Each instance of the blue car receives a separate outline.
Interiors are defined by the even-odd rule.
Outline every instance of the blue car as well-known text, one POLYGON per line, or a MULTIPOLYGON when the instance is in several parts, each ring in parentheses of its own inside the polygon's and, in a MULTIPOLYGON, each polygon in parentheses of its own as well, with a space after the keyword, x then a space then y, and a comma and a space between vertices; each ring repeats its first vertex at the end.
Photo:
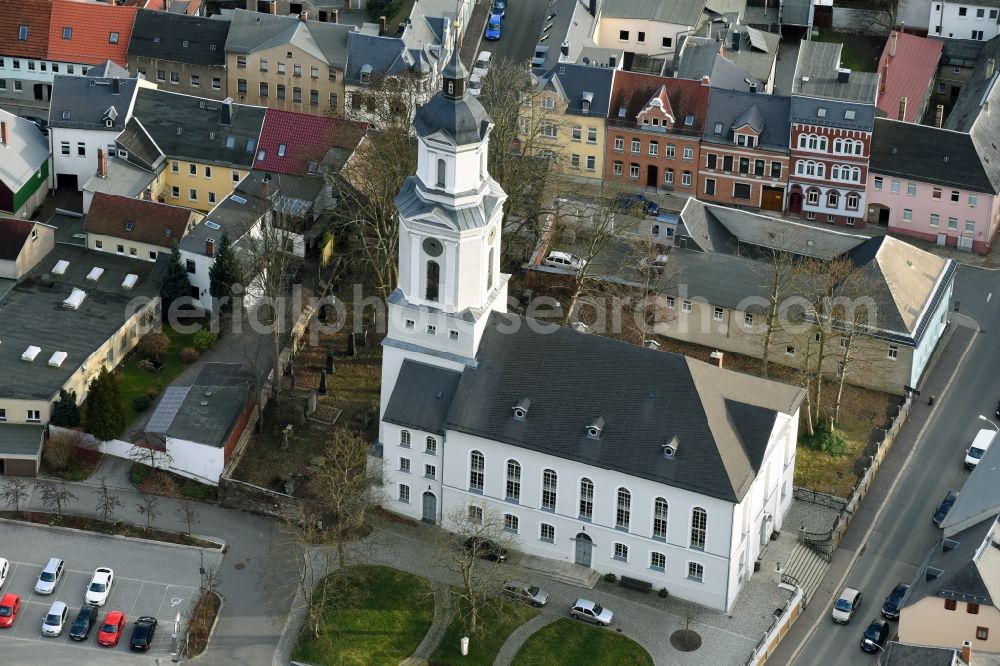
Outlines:
POLYGON ((502 20, 502 16, 497 14, 493 14, 489 17, 485 32, 485 37, 487 40, 494 41, 499 40, 501 36, 502 20))
POLYGON ((958 497, 959 491, 951 490, 944 498, 933 516, 933 521, 936 526, 941 527, 947 515, 955 503, 958 497))
POLYGON ((491 9, 491 13, 504 17, 506 9, 507 0, 494 0, 491 9))

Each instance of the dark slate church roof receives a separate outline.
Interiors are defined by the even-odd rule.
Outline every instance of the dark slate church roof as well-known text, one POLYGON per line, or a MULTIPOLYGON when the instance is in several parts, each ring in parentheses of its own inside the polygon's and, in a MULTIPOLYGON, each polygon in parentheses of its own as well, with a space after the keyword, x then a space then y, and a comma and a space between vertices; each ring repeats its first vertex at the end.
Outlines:
MULTIPOLYGON (((758 471, 778 413, 793 414, 804 396, 801 389, 745 375, 671 353, 658 352, 607 338, 505 314, 492 314, 476 357, 477 365, 463 370, 444 428, 457 431, 661 483, 732 502, 741 501, 758 471), (513 419, 512 408, 526 397, 531 401, 526 420, 513 419), (599 418, 604 420, 599 440, 587 437, 586 428, 599 418), (662 456, 662 446, 677 438, 677 455, 672 461, 662 456)), ((398 382, 391 401, 396 400, 396 394, 424 388, 398 382)))
POLYGON ((444 423, 462 373, 425 364, 408 359, 404 361, 400 370, 396 385, 398 389, 393 391, 383 416, 383 421, 441 435, 444 433, 444 423))
MULTIPOLYGON (((477 97, 468 94, 467 89, 461 99, 450 99, 443 91, 439 91, 425 104, 418 109, 414 117, 413 126, 419 136, 428 137, 440 131, 450 137, 456 145, 466 145, 482 141, 486 136, 492 121, 477 97)), ((467 81, 468 73, 458 57, 456 52, 442 73, 446 86, 449 79, 467 81)))

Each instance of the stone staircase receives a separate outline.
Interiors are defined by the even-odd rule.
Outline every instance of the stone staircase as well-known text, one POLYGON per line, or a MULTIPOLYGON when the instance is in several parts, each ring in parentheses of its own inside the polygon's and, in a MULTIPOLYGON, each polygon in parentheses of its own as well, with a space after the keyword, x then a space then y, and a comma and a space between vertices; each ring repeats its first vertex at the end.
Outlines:
POLYGON ((557 581, 571 585, 591 589, 595 586, 600 577, 599 573, 593 569, 572 563, 557 561, 550 559, 526 555, 522 555, 518 562, 519 566, 535 574, 540 574, 557 581))
POLYGON ((814 550, 799 542, 795 547, 783 571, 784 575, 794 578, 802 589, 804 598, 804 603, 808 604, 813 594, 817 588, 830 565, 828 561, 814 550))

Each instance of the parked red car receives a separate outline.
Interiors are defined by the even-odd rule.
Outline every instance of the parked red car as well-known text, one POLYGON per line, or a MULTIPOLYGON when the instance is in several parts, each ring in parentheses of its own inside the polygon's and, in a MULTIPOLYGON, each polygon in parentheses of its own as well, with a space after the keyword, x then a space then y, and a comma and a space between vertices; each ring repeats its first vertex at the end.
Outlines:
POLYGON ((97 638, 98 643, 103 646, 113 647, 117 645, 123 633, 124 628, 126 624, 126 618, 124 613, 120 611, 110 611, 107 615, 102 625, 97 638))
POLYGON ((20 599, 18 595, 9 593, 4 595, 0 601, 0 627, 11 627, 13 624, 20 609, 20 599))

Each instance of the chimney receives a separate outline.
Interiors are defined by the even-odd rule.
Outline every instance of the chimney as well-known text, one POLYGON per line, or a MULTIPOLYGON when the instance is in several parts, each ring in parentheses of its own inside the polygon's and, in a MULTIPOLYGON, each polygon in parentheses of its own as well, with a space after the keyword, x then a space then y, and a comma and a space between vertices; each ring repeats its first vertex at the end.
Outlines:
POLYGON ((967 664, 971 664, 972 650, 970 641, 967 640, 962 643, 960 654, 960 657, 963 663, 967 664))
POLYGON ((277 4, 276 0, 269 0, 268 7, 268 13, 272 15, 277 15, 277 4))
POLYGON ((731 48, 733 52, 739 52, 741 44, 741 33, 735 30, 733 30, 731 34, 731 48))
POLYGON ((897 44, 898 34, 897 32, 893 31, 890 37, 889 48, 889 57, 895 57, 897 44))
POLYGON ((905 121, 906 112, 907 106, 907 99, 905 96, 900 98, 899 104, 898 119, 900 121, 905 121))
POLYGON ((387 18, 384 16, 380 16, 378 20, 379 28, 379 36, 385 36, 387 32, 387 18))
POLYGON ((0 144, 7 146, 8 144, 8 124, 6 120, 2 120, 4 121, 0 121, 0 144))
POLYGON ((334 9, 330 11, 329 18, 329 22, 334 23, 339 23, 339 9, 334 9))
POLYGON ((938 104, 936 108, 935 119, 935 127, 940 128, 943 126, 944 105, 938 104))
POLYGON ((105 147, 99 147, 97 151, 98 166, 97 171, 97 175, 102 178, 107 178, 107 155, 105 147))
POLYGON ((888 74, 889 74, 889 63, 887 59, 883 65, 882 71, 879 83, 879 93, 884 94, 886 90, 888 74))
POLYGON ((591 15, 595 17, 596 17, 596 4, 597 0, 590 0, 588 10, 591 15))
POLYGON ((560 52, 563 57, 569 57, 569 49, 570 45, 568 41, 563 41, 560 46, 560 52))
POLYGON ((851 70, 845 68, 841 68, 836 71, 838 72, 837 79, 837 83, 848 83, 850 78, 851 70))
POLYGON ((710 358, 716 361, 719 368, 723 368, 723 359, 724 355, 722 351, 715 350, 710 354, 710 358))
POLYGON ((711 85, 711 80, 710 76, 706 75, 704 75, 701 80, 701 85, 707 87, 711 85))
POLYGON ((994 58, 991 58, 987 60, 985 71, 985 79, 989 80, 993 77, 995 69, 996 62, 994 58))
POLYGON ((309 16, 307 11, 300 11, 299 16, 300 21, 304 22, 308 20, 309 16))
POLYGON ((215 253, 216 243, 215 239, 211 238, 207 238, 205 242, 205 252, 206 256, 211 257, 215 257, 215 253))
POLYGON ((232 107, 233 101, 231 97, 226 97, 220 106, 220 124, 228 126, 232 124, 232 120, 233 112, 232 107))
POLYGON ((751 83, 749 87, 749 92, 752 93, 757 93, 758 89, 758 87, 757 83, 751 83))
POLYGON ((121 81, 119 77, 114 77, 111 82, 111 86, 112 94, 121 94, 121 81))

